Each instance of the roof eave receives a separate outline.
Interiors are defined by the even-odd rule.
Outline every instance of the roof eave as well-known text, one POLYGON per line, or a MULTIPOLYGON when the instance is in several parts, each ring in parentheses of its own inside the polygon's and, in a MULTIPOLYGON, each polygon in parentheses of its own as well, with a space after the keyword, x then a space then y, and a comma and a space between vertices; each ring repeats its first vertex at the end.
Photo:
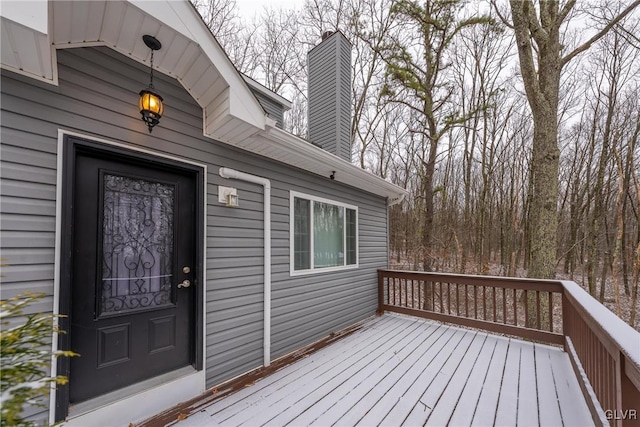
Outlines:
POLYGON ((268 141, 268 145, 271 149, 277 148, 276 152, 270 156, 276 160, 281 156, 291 156, 297 159, 299 164, 306 170, 328 178, 333 174, 334 180, 368 192, 386 198, 390 205, 398 203, 409 195, 408 191, 375 175, 370 172, 360 168, 345 160, 299 137, 274 126, 258 134, 268 141))

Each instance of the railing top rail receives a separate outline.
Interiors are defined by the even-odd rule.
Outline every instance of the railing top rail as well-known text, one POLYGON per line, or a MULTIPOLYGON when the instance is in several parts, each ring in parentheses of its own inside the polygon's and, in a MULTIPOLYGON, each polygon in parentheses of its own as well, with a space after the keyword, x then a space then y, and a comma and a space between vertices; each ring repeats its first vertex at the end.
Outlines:
POLYGON ((592 327, 598 329, 600 334, 610 338, 629 361, 636 365, 636 370, 640 369, 640 333, 633 328, 596 300, 576 283, 572 281, 523 278, 504 277, 498 276, 484 276, 433 272, 411 271, 387 269, 379 269, 381 273, 396 277, 413 278, 420 280, 430 279, 438 281, 483 286, 501 286, 510 288, 540 290, 547 290, 555 292, 563 292, 580 310, 582 316, 590 320, 592 327))
POLYGON ((494 286, 496 285, 509 288, 522 289, 540 290, 556 292, 563 292, 562 281, 557 280, 522 278, 515 278, 511 277, 459 274, 435 272, 410 271, 387 269, 379 269, 378 271, 400 277, 409 277, 422 278, 422 280, 427 277, 435 281, 439 281, 482 286, 494 286))
POLYGON ((561 281, 565 291, 565 294, 573 303, 581 308, 581 316, 586 317, 590 320, 590 327, 599 329, 599 332, 610 338, 629 361, 636 365, 636 369, 640 368, 640 333, 633 328, 600 303, 596 300, 575 282, 571 281, 561 281))

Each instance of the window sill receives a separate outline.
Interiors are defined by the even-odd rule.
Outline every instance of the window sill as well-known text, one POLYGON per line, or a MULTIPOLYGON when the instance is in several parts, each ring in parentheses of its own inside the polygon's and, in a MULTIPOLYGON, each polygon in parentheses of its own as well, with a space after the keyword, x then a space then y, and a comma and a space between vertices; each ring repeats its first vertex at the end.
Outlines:
POLYGON ((297 276, 314 275, 326 273, 330 273, 350 270, 354 270, 359 268, 359 264, 352 264, 352 265, 333 267, 320 268, 304 270, 290 270, 290 276, 292 277, 297 276))

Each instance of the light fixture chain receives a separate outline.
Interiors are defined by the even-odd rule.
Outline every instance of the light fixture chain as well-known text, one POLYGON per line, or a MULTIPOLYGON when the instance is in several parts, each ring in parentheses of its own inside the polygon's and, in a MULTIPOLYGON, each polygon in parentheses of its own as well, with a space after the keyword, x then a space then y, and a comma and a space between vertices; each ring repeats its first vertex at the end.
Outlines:
POLYGON ((150 82, 149 86, 150 88, 154 88, 153 83, 153 69, 154 55, 154 51, 152 48, 151 52, 150 67, 151 68, 150 75, 150 82))

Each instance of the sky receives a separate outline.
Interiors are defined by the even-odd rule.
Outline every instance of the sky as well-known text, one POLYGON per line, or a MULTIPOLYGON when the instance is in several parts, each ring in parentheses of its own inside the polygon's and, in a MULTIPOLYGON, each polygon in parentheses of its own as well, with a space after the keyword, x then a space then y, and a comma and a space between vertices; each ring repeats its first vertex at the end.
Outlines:
POLYGON ((259 14, 265 6, 270 6, 276 8, 282 7, 288 9, 295 8, 299 9, 303 5, 303 0, 235 0, 240 16, 247 19, 251 18, 257 13, 259 14))

